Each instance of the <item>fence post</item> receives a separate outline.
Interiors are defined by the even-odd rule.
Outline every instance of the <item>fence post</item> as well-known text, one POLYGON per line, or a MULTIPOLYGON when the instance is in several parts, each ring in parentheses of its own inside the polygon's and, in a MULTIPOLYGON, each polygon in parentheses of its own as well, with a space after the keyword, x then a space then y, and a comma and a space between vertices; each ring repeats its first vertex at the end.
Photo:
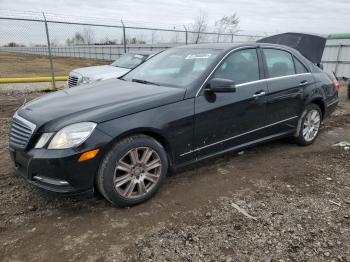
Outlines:
POLYGON ((187 29, 185 25, 183 25, 183 26, 185 30, 185 43, 187 46, 188 42, 188 33, 187 29))
POLYGON ((232 32, 231 37, 231 43, 233 43, 234 35, 232 32))
POLYGON ((335 70, 334 75, 335 73, 335 77, 337 77, 338 73, 338 71, 340 60, 341 51, 343 46, 344 45, 340 44, 338 50, 336 61, 335 70))
POLYGON ((123 41, 124 53, 126 53, 126 35, 125 26, 123 22, 123 20, 121 20, 122 25, 123 29, 123 41))
POLYGON ((47 40, 47 44, 48 48, 49 57, 51 72, 52 82, 52 86, 55 90, 56 89, 55 76, 54 67, 52 58, 52 54, 51 49, 50 40, 48 26, 46 18, 44 13, 43 11, 43 15, 45 26, 47 40))

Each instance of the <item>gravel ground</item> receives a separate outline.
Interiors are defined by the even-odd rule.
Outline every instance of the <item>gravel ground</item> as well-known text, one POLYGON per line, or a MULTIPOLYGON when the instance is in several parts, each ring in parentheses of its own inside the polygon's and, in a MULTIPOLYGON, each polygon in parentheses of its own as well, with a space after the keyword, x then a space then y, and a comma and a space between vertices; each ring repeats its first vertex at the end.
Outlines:
POLYGON ((314 158, 314 152, 304 155, 309 160, 307 167, 311 172, 301 175, 302 183, 294 183, 297 177, 290 177, 286 180, 272 179, 267 181, 263 180, 254 182, 255 187, 250 190, 240 190, 229 196, 221 198, 217 201, 199 210, 190 211, 187 216, 191 218, 184 223, 173 222, 158 228, 139 241, 129 249, 129 259, 135 261, 173 261, 177 260, 186 261, 350 261, 350 232, 349 163, 349 152, 340 152, 336 149, 322 152, 314 158), (244 209, 253 218, 247 217, 235 209, 236 205, 244 209))
POLYGON ((350 103, 345 97, 345 88, 342 87, 340 106, 331 119, 325 122, 318 139, 314 145, 307 147, 299 147, 287 141, 278 141, 259 146, 239 154, 230 154, 192 166, 170 177, 157 195, 149 201, 136 207, 123 209, 113 207, 101 197, 63 197, 36 189, 21 179, 13 176, 7 149, 7 134, 11 115, 24 99, 29 100, 43 94, 36 92, 22 92, 0 93, 0 261, 229 261, 350 261, 350 151, 333 145, 341 141, 350 141, 350 103))

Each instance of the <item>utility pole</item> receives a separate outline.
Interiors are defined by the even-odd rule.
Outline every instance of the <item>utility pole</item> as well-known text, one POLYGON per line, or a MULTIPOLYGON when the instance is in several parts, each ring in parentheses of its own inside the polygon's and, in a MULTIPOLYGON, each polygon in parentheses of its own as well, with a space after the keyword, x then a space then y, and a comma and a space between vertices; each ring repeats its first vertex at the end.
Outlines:
POLYGON ((124 53, 126 53, 126 35, 125 26, 123 22, 123 20, 121 20, 121 21, 123 28, 123 39, 124 53))
POLYGON ((185 43, 187 46, 188 42, 188 33, 187 29, 185 25, 183 25, 183 26, 185 30, 185 43))

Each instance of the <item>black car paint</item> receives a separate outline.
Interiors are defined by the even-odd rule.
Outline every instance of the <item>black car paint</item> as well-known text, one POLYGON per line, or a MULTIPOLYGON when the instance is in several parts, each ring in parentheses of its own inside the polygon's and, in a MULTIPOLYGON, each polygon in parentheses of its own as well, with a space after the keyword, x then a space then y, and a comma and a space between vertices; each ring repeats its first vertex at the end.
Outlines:
POLYGON ((53 94, 47 95, 28 104, 19 113, 19 115, 43 128, 43 131, 48 132, 57 131, 63 127, 73 123, 87 121, 98 123, 107 121, 148 109, 176 102, 182 100, 185 94, 185 89, 162 87, 151 85, 147 85, 115 79, 111 79, 100 82, 93 83, 89 85, 82 85, 75 88, 60 91, 53 94))
POLYGON ((12 157, 16 164, 15 168, 18 174, 26 178, 31 183, 37 186, 54 192, 63 193, 93 191, 92 185, 94 184, 94 176, 98 171, 99 166, 102 159, 102 154, 97 155, 97 157, 89 161, 82 162, 78 162, 81 152, 85 152, 96 148, 110 142, 111 141, 111 137, 96 129, 88 141, 77 148, 61 150, 57 150, 37 149, 33 148, 28 151, 14 150, 10 148, 12 157), (69 182, 69 186, 58 186, 48 185, 40 181, 33 180, 33 176, 41 176, 58 180, 63 180, 69 182))
POLYGON ((92 189, 101 160, 116 141, 131 134, 143 133, 152 136, 161 142, 167 151, 171 167, 175 169, 194 162, 232 150, 238 149, 294 133, 303 108, 312 101, 318 103, 326 117, 336 107, 338 99, 337 94, 334 90, 332 80, 324 73, 318 69, 296 51, 287 47, 268 44, 247 44, 242 46, 228 46, 214 45, 213 48, 223 48, 222 54, 213 65, 194 83, 186 89, 142 84, 115 79, 95 83, 55 93, 36 100, 26 105, 17 112, 20 116, 35 123, 38 127, 26 150, 10 147, 19 174, 38 186, 55 192, 78 192, 92 189), (212 93, 204 90, 213 71, 229 53, 246 48, 257 48, 259 56, 260 80, 250 83, 238 85, 235 93, 212 93), (33 149, 42 132, 55 132, 67 125, 83 121, 90 121, 98 123, 93 135, 77 148, 59 150, 33 149), (269 79, 265 69, 264 55, 260 47, 269 47, 286 50, 301 60, 311 73, 273 79, 269 79), (54 187, 32 180, 33 176, 38 174, 48 177, 65 180, 71 183, 69 187, 54 187), (77 162, 80 154, 99 147, 100 152, 96 158, 81 163, 77 162), (267 95, 253 97, 263 91, 267 95))

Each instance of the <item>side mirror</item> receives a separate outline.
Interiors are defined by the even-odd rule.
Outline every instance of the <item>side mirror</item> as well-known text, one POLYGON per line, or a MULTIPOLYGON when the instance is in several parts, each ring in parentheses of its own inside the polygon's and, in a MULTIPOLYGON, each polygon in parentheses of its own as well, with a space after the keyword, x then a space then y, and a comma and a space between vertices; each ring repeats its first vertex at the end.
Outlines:
POLYGON ((204 90, 207 91, 216 93, 231 92, 236 92, 236 89, 234 81, 228 79, 214 78, 210 80, 206 89, 204 90))
POLYGON ((324 68, 323 64, 319 63, 321 64, 318 64, 318 67, 322 70, 324 70, 324 68))

